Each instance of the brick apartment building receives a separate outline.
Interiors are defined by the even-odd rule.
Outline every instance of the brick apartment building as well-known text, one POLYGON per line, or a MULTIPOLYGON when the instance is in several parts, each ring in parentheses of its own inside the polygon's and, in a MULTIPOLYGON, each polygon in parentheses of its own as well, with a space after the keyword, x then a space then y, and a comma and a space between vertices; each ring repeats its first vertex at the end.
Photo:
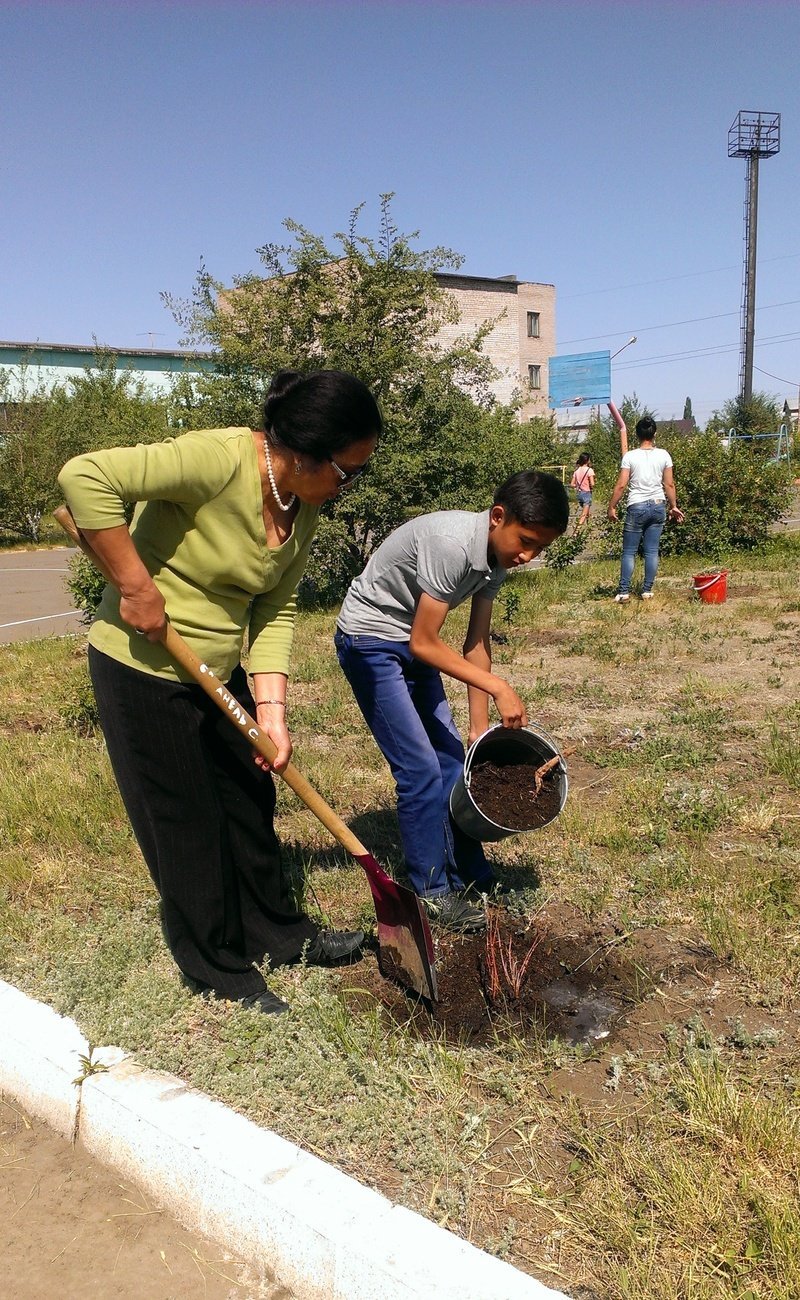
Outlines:
MULTIPOLYGON (((521 420, 548 415, 548 358, 556 353, 554 285, 519 281, 512 275, 496 278, 440 273, 435 276, 441 288, 455 300, 461 319, 444 325, 437 338, 446 346, 488 322, 493 322, 482 348, 499 374, 489 387, 499 401, 506 403, 522 393, 521 420)), ((82 345, 0 342, 0 369, 6 370, 11 382, 12 398, 27 369, 31 381, 49 385, 82 375, 85 366, 94 364, 96 348, 82 345)), ((153 392, 165 392, 175 374, 213 371, 214 359, 212 353, 192 353, 163 349, 114 349, 118 369, 127 369, 153 392)), ((219 301, 223 307, 230 298, 224 293, 219 301)))
POLYGON ((507 403, 521 391, 524 399, 521 414, 522 420, 549 415, 548 360, 556 351, 555 308, 555 286, 550 284, 520 281, 513 275, 494 278, 445 273, 438 273, 435 280, 456 302, 460 315, 459 322, 443 327, 438 336, 446 346, 488 321, 496 321, 483 345, 485 353, 500 374, 490 387, 498 400, 507 403))

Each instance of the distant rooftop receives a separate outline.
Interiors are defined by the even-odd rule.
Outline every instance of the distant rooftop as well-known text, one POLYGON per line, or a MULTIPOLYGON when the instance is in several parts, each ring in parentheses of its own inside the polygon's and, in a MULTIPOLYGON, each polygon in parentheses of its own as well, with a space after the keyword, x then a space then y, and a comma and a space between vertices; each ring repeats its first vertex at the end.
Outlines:
POLYGON ((102 343, 92 345, 53 343, 38 341, 0 341, 0 352, 7 350, 16 351, 28 355, 45 352, 71 353, 95 357, 98 353, 110 353, 117 356, 136 357, 192 359, 198 357, 212 358, 213 353, 209 351, 120 347, 102 343))

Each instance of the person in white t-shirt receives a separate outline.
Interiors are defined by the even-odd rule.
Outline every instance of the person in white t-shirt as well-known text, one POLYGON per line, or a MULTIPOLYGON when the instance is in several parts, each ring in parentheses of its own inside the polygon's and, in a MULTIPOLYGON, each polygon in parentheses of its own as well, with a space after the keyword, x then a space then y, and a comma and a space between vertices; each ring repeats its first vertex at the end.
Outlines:
POLYGON ((645 416, 635 425, 640 447, 624 454, 621 463, 621 469, 606 512, 610 521, 617 520, 617 505, 627 487, 628 500, 623 529, 623 544, 619 590, 614 598, 617 603, 628 603, 629 597, 636 556, 641 544, 644 560, 643 599, 650 599, 658 567, 660 537, 668 518, 677 523, 683 522, 684 514, 677 506, 672 459, 666 450, 655 447, 656 423, 651 417, 645 416))

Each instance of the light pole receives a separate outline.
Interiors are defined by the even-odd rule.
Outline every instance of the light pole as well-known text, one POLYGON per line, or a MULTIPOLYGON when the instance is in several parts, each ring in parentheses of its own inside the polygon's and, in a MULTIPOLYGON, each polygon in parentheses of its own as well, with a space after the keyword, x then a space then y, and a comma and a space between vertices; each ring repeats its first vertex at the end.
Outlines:
MULTIPOLYGON (((608 404, 608 408, 620 433, 620 443, 621 455, 626 455, 628 448, 628 438, 627 429, 624 419, 613 401, 609 400, 608 404)), ((633 344, 637 341, 637 336, 633 335, 631 338, 611 355, 610 360, 617 356, 626 348, 633 344)))
POLYGON ((754 342, 759 159, 773 156, 780 151, 780 113, 756 112, 743 110, 739 113, 728 131, 728 157, 746 158, 746 193, 744 211, 745 252, 741 318, 740 402, 747 405, 752 398, 754 342))
POLYGON ((637 336, 633 335, 630 339, 615 352, 611 355, 610 359, 612 360, 622 352, 626 348, 633 344, 637 341, 637 336))

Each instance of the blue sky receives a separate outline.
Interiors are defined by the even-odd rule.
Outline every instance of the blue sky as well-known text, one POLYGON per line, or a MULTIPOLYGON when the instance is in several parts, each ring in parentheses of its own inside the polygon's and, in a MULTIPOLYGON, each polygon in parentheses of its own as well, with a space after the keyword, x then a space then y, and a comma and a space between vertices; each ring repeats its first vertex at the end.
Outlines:
POLYGON ((400 230, 420 230, 418 248, 445 245, 464 255, 467 273, 542 281, 556 284, 558 353, 618 348, 635 332, 639 339, 614 362, 614 397, 635 392, 663 418, 681 414, 687 394, 700 420, 738 389, 745 163, 727 158, 727 130, 741 108, 782 113, 781 153, 761 164, 754 388, 796 398, 800 372, 800 236, 796 218, 800 148, 800 5, 776 0, 627 3, 402 3, 202 3, 10 3, 0 0, 0 43, 5 67, 0 160, 0 339, 171 348, 180 334, 158 294, 189 295, 201 257, 219 280, 257 268, 256 247, 283 238, 282 220, 289 216, 326 237, 345 227, 350 209, 364 202, 363 230, 375 233, 381 192, 395 191, 394 214, 400 230))

